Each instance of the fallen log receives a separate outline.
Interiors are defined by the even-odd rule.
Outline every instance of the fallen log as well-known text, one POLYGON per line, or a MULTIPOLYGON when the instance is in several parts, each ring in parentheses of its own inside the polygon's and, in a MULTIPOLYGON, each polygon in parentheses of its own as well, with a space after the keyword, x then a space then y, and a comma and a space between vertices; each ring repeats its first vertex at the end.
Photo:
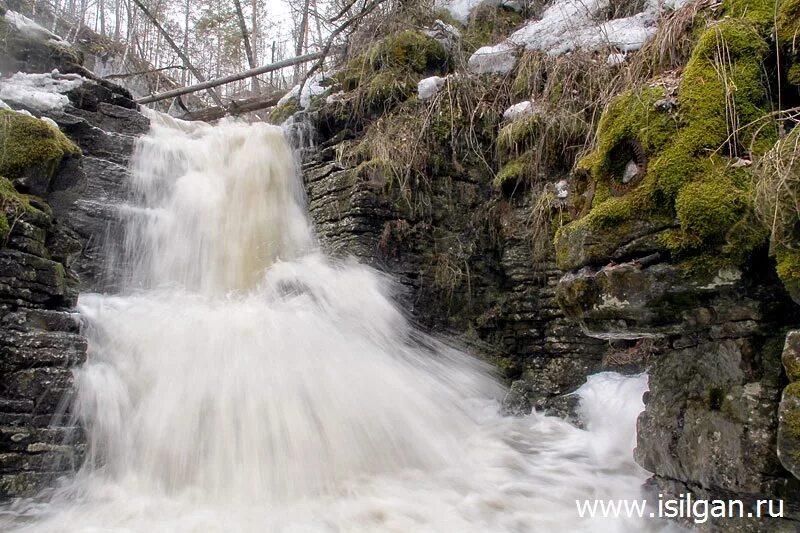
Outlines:
POLYGON ((191 86, 179 88, 152 95, 138 99, 137 103, 142 104, 146 104, 210 88, 240 80, 297 64, 315 60, 323 57, 323 52, 317 52, 296 57, 280 61, 252 69, 239 73, 208 80, 191 86))
POLYGON ((220 119, 229 115, 238 115, 263 109, 276 105, 285 93, 282 91, 266 95, 261 95, 247 99, 238 101, 234 101, 227 105, 208 108, 200 110, 189 112, 179 118, 183 120, 200 121, 208 122, 220 119))

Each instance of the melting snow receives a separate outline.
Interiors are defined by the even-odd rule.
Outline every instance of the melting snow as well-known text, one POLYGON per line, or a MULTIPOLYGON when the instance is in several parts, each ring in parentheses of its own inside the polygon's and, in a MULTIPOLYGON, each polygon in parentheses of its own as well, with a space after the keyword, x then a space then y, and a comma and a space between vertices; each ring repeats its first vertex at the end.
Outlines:
POLYGON ((301 94, 300 84, 296 85, 279 100, 277 104, 279 106, 284 104, 293 99, 298 99, 300 106, 304 109, 308 109, 311 103, 311 99, 324 93, 328 89, 320 84, 330 76, 323 73, 319 73, 308 79, 303 85, 301 94))
POLYGON ((63 43, 60 37, 38 24, 29 18, 21 14, 14 11, 8 10, 5 14, 5 19, 16 27, 22 33, 31 37, 46 39, 51 39, 63 43))
POLYGON ((462 23, 466 23, 471 13, 477 8, 483 5, 507 7, 521 12, 524 2, 519 0, 436 0, 433 5, 437 9, 442 9, 447 11, 457 20, 462 23))
MULTIPOLYGON (((609 0, 555 0, 544 11, 540 19, 531 21, 511 35, 506 42, 477 50, 469 60, 470 69, 477 73, 504 73, 513 69, 517 56, 511 52, 515 47, 543 51, 553 55, 563 54, 578 49, 594 50, 605 47, 616 48, 623 52, 638 50, 654 35, 658 21, 664 9, 677 9, 693 0, 648 0, 642 12, 626 17, 601 22, 597 22, 609 8, 609 0)), ((619 61, 616 56, 608 62, 619 61)))
POLYGON ((511 121, 515 121, 521 118, 532 115, 535 109, 533 103, 530 101, 526 100, 513 105, 504 111, 503 116, 504 120, 511 121))
POLYGON ((0 79, 0 99, 10 105, 32 109, 39 112, 45 112, 62 109, 70 102, 65 93, 80 86, 83 82, 83 78, 75 74, 61 75, 56 69, 50 74, 30 74, 18 72, 8 79, 0 79))
POLYGON ((418 82, 418 98, 421 100, 427 100, 436 95, 445 82, 445 78, 434 76, 433 77, 425 78, 418 82))
POLYGON ((502 74, 510 72, 515 66, 517 59, 517 50, 513 43, 509 42, 505 42, 497 45, 481 47, 469 58, 468 65, 469 70, 475 73, 480 74, 498 73, 502 74))

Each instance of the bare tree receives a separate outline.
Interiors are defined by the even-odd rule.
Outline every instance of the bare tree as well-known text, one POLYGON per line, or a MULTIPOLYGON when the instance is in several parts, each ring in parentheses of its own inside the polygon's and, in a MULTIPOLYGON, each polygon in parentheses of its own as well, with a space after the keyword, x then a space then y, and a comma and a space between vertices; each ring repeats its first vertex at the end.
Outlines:
MULTIPOLYGON (((196 69, 188 57, 174 41, 157 19, 140 0, 132 0, 141 11, 152 23, 164 38, 164 39, 192 73, 199 82, 205 81, 205 78, 200 71, 196 69)), ((210 88, 205 90, 217 105, 222 106, 223 102, 214 89, 210 88)))
MULTIPOLYGON (((246 56, 250 69, 254 69, 257 67, 254 53, 252 48, 249 34, 246 25, 244 15, 242 9, 240 0, 234 0, 234 4, 237 15, 238 21, 242 36, 246 56)), ((253 76, 251 79, 251 89, 256 93, 260 91, 259 83, 257 77, 253 76)))

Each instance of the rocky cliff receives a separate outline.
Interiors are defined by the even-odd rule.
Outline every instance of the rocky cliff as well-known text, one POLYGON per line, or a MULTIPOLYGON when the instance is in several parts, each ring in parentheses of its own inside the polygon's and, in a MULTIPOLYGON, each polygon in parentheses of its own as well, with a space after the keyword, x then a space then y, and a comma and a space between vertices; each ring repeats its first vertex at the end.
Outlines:
POLYGON ((0 200, 3 210, 0 220, 0 459, 0 498, 32 494, 80 464, 85 447, 79 421, 72 418, 70 405, 73 382, 72 367, 85 361, 87 346, 75 308, 79 290, 103 290, 109 282, 99 249, 108 241, 119 239, 113 204, 122 200, 127 161, 133 148, 134 136, 148 130, 148 120, 138 113, 128 91, 98 79, 80 66, 80 56, 48 35, 20 30, 0 5, 0 34, 3 40, 3 71, 9 68, 20 72, 3 83, 0 138, 0 200))

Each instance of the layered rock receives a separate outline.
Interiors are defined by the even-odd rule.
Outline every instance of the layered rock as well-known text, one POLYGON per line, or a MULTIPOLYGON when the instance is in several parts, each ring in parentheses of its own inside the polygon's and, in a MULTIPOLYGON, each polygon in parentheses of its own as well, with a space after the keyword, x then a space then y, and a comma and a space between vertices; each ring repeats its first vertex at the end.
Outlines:
POLYGON ((87 346, 75 308, 79 290, 102 290, 110 286, 112 277, 106 276, 102 249, 120 241, 119 218, 115 205, 123 200, 128 161, 137 135, 147 130, 149 121, 138 113, 128 91, 95 78, 74 61, 80 58, 71 51, 62 62, 61 56, 47 53, 48 61, 28 61, 24 59, 48 44, 33 36, 6 32, 4 45, 12 45, 15 53, 5 59, 19 61, 12 65, 38 74, 54 69, 81 74, 47 73, 53 84, 70 88, 64 92, 65 105, 40 105, 24 91, 4 101, 16 111, 2 111, 5 128, 1 134, 6 150, 1 171, 3 212, 0 251, 0 442, 0 499, 32 494, 79 466, 85 449, 80 422, 72 416, 71 403, 74 392, 72 368, 86 359, 87 346))

